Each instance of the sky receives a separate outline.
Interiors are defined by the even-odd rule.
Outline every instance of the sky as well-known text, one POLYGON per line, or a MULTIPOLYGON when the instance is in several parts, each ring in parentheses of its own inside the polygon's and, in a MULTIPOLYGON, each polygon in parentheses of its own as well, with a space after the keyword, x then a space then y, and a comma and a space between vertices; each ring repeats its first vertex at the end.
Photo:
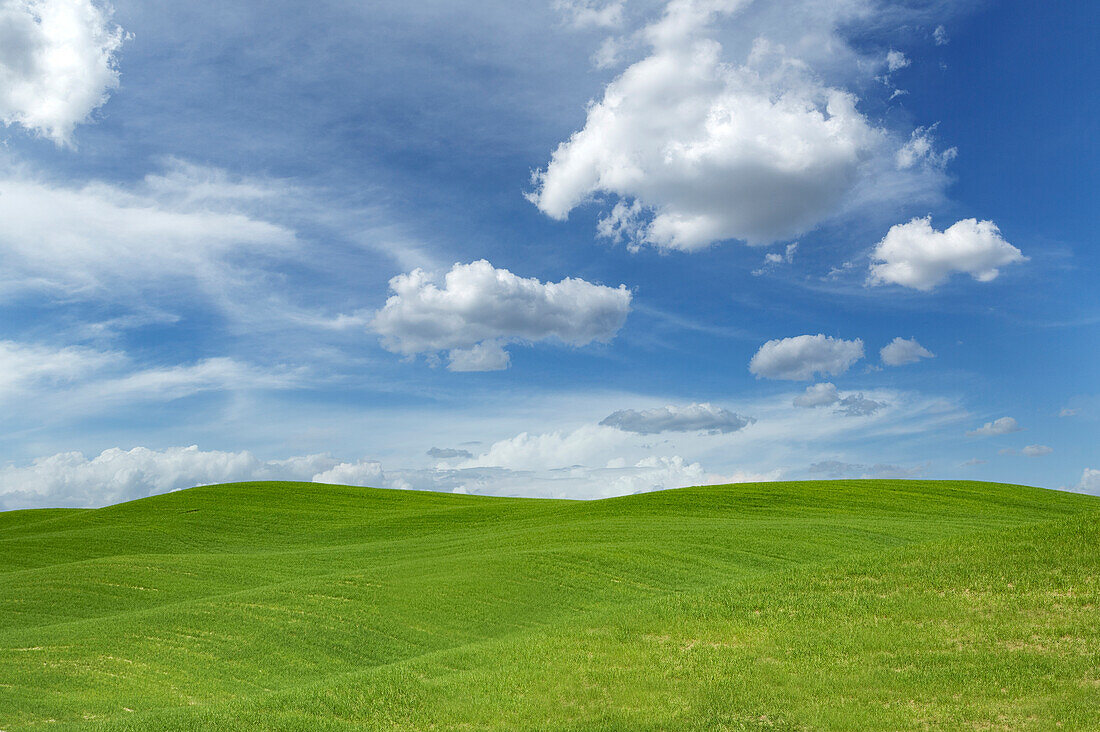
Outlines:
POLYGON ((1099 205, 1097 4, 926 0, 548 0, 473 3, 318 0, 307 13, 290 1, 0 0, 0 509, 104 505, 201 484, 265 478, 503 495, 591 498, 710 483, 852 477, 990 480, 1100 493, 1100 254, 1095 243, 1099 205))

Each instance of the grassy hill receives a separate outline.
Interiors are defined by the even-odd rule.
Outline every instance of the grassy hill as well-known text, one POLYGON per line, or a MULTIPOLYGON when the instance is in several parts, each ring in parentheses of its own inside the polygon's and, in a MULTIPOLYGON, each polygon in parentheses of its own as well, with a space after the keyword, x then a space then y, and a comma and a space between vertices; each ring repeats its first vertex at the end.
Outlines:
POLYGON ((344 729, 786 729, 1100 729, 1100 499, 1019 486, 966 482, 868 480, 747 484, 686 489, 589 502, 492 498, 293 483, 253 483, 204 487, 96 510, 47 510, 0 513, 0 730, 344 729))

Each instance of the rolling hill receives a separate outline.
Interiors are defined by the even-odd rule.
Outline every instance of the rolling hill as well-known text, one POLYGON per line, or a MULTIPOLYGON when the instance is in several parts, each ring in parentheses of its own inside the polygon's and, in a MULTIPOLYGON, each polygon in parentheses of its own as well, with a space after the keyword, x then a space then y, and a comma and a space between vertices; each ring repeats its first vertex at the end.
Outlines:
POLYGON ((535 729, 763 729, 1100 729, 1100 498, 1019 486, 971 482, 862 480, 744 484, 683 489, 588 502, 498 498, 295 483, 256 483, 207 486, 95 510, 53 509, 0 513, 0 730, 535 729))

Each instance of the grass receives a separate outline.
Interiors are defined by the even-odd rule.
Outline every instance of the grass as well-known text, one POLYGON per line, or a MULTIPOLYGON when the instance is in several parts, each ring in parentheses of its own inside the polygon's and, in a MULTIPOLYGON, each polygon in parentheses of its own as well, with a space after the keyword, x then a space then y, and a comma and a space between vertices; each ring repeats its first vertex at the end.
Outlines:
POLYGON ((934 481, 816 481, 693 488, 590 502, 491 498, 291 483, 253 483, 204 487, 96 510, 49 510, 0 513, 0 730, 305 729, 755 730, 1100 729, 1100 499, 999 483, 934 481))

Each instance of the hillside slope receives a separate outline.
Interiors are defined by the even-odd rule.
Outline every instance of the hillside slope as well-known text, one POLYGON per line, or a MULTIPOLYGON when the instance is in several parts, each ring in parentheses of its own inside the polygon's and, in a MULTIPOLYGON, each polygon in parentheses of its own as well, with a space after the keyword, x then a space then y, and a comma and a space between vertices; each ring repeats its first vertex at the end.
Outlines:
POLYGON ((609 729, 841 729, 1100 728, 1100 500, 1021 486, 939 481, 821 481, 693 488, 591 502, 506 499, 284 483, 208 486, 97 510, 22 511, 0 515, 0 730, 77 727, 96 729, 380 729, 388 728, 609 729))

